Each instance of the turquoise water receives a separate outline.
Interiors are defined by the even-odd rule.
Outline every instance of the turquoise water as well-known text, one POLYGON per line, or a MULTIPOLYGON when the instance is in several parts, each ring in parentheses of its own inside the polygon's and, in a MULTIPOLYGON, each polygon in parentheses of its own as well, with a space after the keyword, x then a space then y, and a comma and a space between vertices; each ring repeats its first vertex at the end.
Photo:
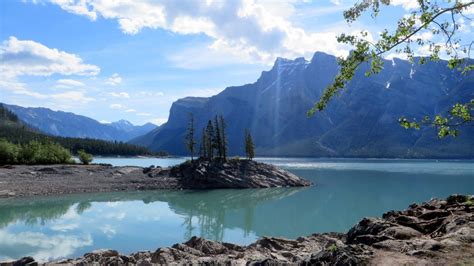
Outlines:
MULTIPOLYGON (((27 199, 0 199, 0 260, 32 256, 42 261, 67 257, 77 257, 97 248, 113 248, 125 253, 141 250, 150 250, 184 241, 195 234, 211 239, 242 244, 247 244, 262 236, 279 236, 292 238, 317 232, 337 231, 343 233, 364 216, 378 216, 389 210, 406 208, 409 204, 428 200, 433 197, 445 197, 454 193, 474 194, 474 161, 402 160, 274 158, 260 158, 259 160, 278 165, 314 182, 315 186, 307 188, 253 189, 241 190, 185 191, 163 191, 87 194, 27 199)), ((153 158, 101 158, 94 161, 122 165, 138 165, 142 166, 157 165, 167 166, 181 162, 184 158, 157 159, 153 158)))

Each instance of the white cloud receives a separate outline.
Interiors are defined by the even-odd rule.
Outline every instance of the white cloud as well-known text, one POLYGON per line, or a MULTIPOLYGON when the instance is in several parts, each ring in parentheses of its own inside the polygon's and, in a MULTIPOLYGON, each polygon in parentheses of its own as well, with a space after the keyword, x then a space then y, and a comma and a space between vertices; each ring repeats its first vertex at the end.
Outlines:
POLYGON ((26 231, 18 233, 10 232, 4 230, 0 230, 0 250, 16 250, 16 248, 22 246, 25 250, 29 250, 28 256, 33 256, 37 261, 43 262, 64 257, 68 257, 74 254, 78 249, 90 246, 93 244, 92 236, 88 235, 80 237, 76 236, 59 234, 49 236, 39 232, 32 232, 26 231))
POLYGON ((112 92, 108 94, 110 95, 110 96, 118 98, 126 98, 126 99, 130 98, 130 95, 126 92, 112 92))
POLYGON ((391 0, 390 3, 392 5, 398 6, 402 6, 405 10, 409 10, 418 8, 419 6, 418 1, 414 0, 391 0))
POLYGON ((84 64, 82 60, 79 56, 62 51, 53 48, 49 48, 37 42, 29 40, 19 40, 15 37, 11 36, 8 40, 4 41, 0 47, 0 70, 5 75, 11 77, 16 77, 25 75, 40 76, 49 76, 53 74, 72 75, 97 75, 100 70, 96 65, 84 64))
POLYGON ((294 4, 297 0, 276 1, 264 0, 208 1, 192 0, 185 3, 178 1, 154 1, 150 0, 132 1, 112 1, 94 0, 80 1, 52 0, 51 2, 58 5, 68 12, 88 17, 93 20, 100 16, 107 19, 112 19, 117 21, 121 30, 127 34, 136 34, 146 28, 155 29, 159 28, 180 34, 204 34, 212 39, 212 44, 206 47, 211 50, 221 50, 229 54, 242 58, 246 61, 272 63, 277 56, 289 57, 310 56, 317 50, 339 55, 347 55, 347 49, 337 43, 336 38, 337 33, 332 32, 314 33, 308 33, 303 29, 295 26, 288 20, 295 10, 294 4))
POLYGON ((109 85, 115 86, 121 83, 122 82, 122 78, 118 73, 114 73, 112 76, 107 79, 105 83, 109 85))
MULTIPOLYGON (((84 92, 80 91, 70 91, 59 93, 48 93, 31 90, 25 83, 20 81, 20 78, 24 76, 49 76, 54 74, 65 75, 73 75, 90 76, 97 75, 100 70, 97 66, 83 63, 82 59, 77 55, 58 50, 54 48, 50 48, 40 43, 29 40, 19 40, 13 36, 3 42, 0 46, 0 90, 20 95, 24 95, 38 99, 47 100, 45 99, 67 102, 73 101, 76 102, 85 103, 95 100, 86 96, 84 92)), ((63 88, 80 87, 85 85, 82 82, 71 79, 58 79, 56 87, 63 88)))
MULTIPOLYGON (((391 5, 398 6, 402 6, 404 9, 409 10, 414 9, 419 7, 418 2, 419 1, 413 0, 391 0, 390 3, 391 5)), ((348 2, 353 5, 355 2, 356 1, 338 0, 330 0, 330 2, 336 5, 340 5, 344 2, 348 2)))
POLYGON ((86 2, 84 1, 80 1, 83 3, 79 4, 75 3, 75 1, 65 0, 51 0, 51 2, 60 5, 62 9, 63 9, 69 12, 86 16, 90 19, 92 20, 96 20, 97 16, 98 15, 94 12, 89 10, 89 8, 86 2))
POLYGON ((50 227, 52 231, 53 230, 56 231, 65 232, 73 230, 78 228, 79 226, 79 224, 75 223, 71 223, 65 224, 59 223, 61 224, 55 224, 50 227))
POLYGON ((133 113, 137 111, 134 109, 128 109, 124 112, 131 113, 133 113))
POLYGON ((126 217, 126 213, 124 212, 119 212, 115 213, 112 213, 104 214, 104 217, 108 219, 111 219, 122 220, 126 217))
POLYGON ((150 120, 150 122, 156 125, 158 125, 158 126, 163 124, 167 122, 168 119, 166 118, 157 118, 150 120))
POLYGON ((111 104, 110 107, 112 109, 124 109, 125 107, 124 105, 118 104, 111 104))
POLYGON ((60 79, 56 81, 57 85, 54 87, 61 88, 79 87, 82 87, 86 85, 82 82, 76 80, 70 79, 60 79))
POLYGON ((95 100, 94 98, 88 97, 81 91, 70 91, 62 93, 48 95, 48 97, 56 100, 60 100, 64 102, 72 101, 84 103, 87 103, 95 100))
POLYGON ((141 96, 151 97, 155 97, 164 96, 164 93, 160 91, 160 92, 143 91, 140 91, 139 94, 141 96))
POLYGON ((151 113, 141 112, 136 114, 139 116, 151 116, 152 114, 151 113))
POLYGON ((87 103, 96 100, 93 98, 87 97, 83 91, 70 91, 58 93, 42 93, 33 91, 27 88, 26 84, 17 81, 1 80, 1 73, 0 76, 0 91, 10 92, 14 94, 28 96, 36 99, 45 100, 49 99, 51 100, 55 100, 59 102, 64 102, 68 103, 73 102, 83 103, 87 103))
POLYGON ((104 225, 99 228, 103 233, 104 234, 109 238, 113 237, 116 233, 116 229, 111 225, 110 224, 106 224, 104 225))

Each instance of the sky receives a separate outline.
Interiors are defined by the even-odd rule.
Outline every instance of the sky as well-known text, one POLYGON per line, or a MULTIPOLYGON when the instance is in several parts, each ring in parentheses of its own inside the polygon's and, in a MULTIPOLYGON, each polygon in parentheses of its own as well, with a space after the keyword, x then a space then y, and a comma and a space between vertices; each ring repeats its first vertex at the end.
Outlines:
MULTIPOLYGON (((158 125, 166 122, 171 104, 178 99, 188 96, 208 97, 218 93, 227 87, 256 82, 262 71, 270 69, 277 57, 290 58, 305 57, 309 61, 316 50, 339 56, 347 55, 350 48, 337 43, 336 36, 342 33, 352 33, 364 30, 369 32, 368 38, 372 38, 417 6, 415 0, 392 0, 392 6, 383 10, 376 19, 365 15, 358 21, 349 25, 343 20, 343 12, 356 2, 349 0, 136 0, 1 0, 0 5, 0 102, 30 107, 44 107, 81 114, 105 123, 125 119, 135 124, 154 123, 158 125)), ((473 22, 465 22, 461 33, 470 36, 473 22)))

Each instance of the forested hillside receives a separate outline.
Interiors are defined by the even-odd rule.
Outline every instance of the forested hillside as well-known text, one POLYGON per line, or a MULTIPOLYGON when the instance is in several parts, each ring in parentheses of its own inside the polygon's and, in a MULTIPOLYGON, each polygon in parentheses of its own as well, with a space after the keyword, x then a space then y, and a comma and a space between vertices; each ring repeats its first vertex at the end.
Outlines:
POLYGON ((82 138, 97 139, 109 141, 121 141, 125 142, 136 137, 147 133, 156 128, 156 125, 149 123, 140 126, 136 126, 125 120, 122 120, 106 124, 85 116, 75 114, 70 112, 56 111, 47 108, 37 107, 25 107, 14 105, 10 105, 4 104, 5 107, 17 115, 20 120, 31 127, 33 127, 48 135, 55 136, 77 138, 82 138))
POLYGON ((19 120, 19 118, 13 113, 0 104, 0 138, 16 144, 26 144, 32 141, 47 142, 53 142, 58 144, 76 154, 78 150, 82 149, 89 153, 96 155, 120 155, 125 156, 148 155, 153 154, 146 148, 137 146, 121 142, 111 142, 93 139, 73 138, 50 136, 42 133, 38 130, 32 129, 19 120))

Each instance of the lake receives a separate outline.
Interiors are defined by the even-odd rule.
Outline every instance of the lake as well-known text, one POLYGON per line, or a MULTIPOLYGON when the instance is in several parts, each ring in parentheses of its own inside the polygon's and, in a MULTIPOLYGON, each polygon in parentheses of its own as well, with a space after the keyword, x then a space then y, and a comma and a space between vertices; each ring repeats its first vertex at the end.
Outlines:
MULTIPOLYGON (((413 202, 422 202, 434 197, 445 197, 453 193, 474 194, 474 161, 400 160, 370 159, 322 159, 300 158, 258 158, 257 160, 277 165, 312 181, 315 185, 308 188, 289 188, 199 191, 151 191, 84 194, 26 199, 0 199, 0 260, 15 259, 25 256, 32 256, 41 261, 56 259, 64 257, 77 257, 95 249, 110 248, 127 254, 139 250, 151 250, 185 241, 194 235, 202 236, 210 239, 247 245, 262 236, 276 236, 292 238, 317 232, 345 232, 364 216, 378 216, 392 209, 403 209, 413 202)), ((96 158, 93 162, 117 165, 131 165, 144 166, 155 165, 168 166, 182 162, 186 158, 96 158)))

